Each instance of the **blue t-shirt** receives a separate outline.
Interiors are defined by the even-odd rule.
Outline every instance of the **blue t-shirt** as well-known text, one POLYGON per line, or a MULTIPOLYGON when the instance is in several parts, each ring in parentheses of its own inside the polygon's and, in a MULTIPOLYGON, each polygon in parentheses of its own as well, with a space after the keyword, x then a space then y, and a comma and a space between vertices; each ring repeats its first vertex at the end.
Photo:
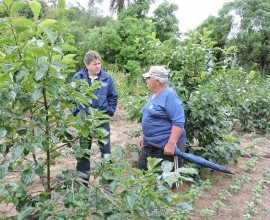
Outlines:
POLYGON ((182 128, 183 130, 177 142, 179 144, 185 141, 186 137, 186 133, 184 128, 185 120, 183 105, 181 100, 179 96, 170 88, 166 87, 163 91, 160 92, 155 98, 149 97, 147 102, 143 109, 142 125, 142 129, 144 137, 144 145, 147 146, 150 141, 151 142, 163 147, 167 144, 171 133, 172 126, 174 125, 182 128))

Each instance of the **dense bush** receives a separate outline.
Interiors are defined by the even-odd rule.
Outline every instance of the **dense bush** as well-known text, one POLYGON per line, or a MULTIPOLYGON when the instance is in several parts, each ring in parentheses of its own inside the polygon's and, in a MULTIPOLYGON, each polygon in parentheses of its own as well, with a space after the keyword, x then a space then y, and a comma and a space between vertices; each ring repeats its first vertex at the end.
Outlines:
POLYGON ((263 132, 269 132, 270 127, 269 124, 270 119, 269 114, 268 107, 270 103, 269 88, 269 78, 261 76, 258 72, 252 71, 248 73, 241 70, 233 69, 229 69, 225 72, 221 70, 216 76, 212 78, 209 82, 212 86, 216 86, 219 90, 220 94, 222 94, 222 104, 230 113, 230 120, 232 121, 233 125, 237 125, 241 127, 245 130, 257 130, 263 132))

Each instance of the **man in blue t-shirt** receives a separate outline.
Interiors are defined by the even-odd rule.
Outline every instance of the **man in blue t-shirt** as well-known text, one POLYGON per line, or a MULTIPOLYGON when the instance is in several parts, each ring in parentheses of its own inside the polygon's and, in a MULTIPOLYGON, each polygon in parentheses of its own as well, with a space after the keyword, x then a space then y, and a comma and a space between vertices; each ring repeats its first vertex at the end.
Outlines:
POLYGON ((181 151, 185 152, 186 146, 186 133, 184 128, 185 120, 183 105, 180 98, 171 88, 167 87, 169 73, 163 66, 152 66, 149 71, 143 75, 147 82, 147 87, 152 93, 149 97, 147 102, 143 109, 142 124, 142 136, 140 141, 141 151, 139 155, 138 168, 145 170, 147 169, 147 158, 152 157, 163 158, 164 160, 175 161, 175 168, 183 166, 183 159, 173 156, 176 145, 181 151), (160 148, 152 147, 155 145, 162 147, 160 150, 160 148))

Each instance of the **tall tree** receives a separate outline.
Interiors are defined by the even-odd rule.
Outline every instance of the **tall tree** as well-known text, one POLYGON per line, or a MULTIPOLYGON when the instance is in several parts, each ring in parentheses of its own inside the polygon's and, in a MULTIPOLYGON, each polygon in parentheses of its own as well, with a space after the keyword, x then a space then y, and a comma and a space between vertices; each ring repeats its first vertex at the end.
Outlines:
POLYGON ((111 0, 110 3, 110 11, 113 12, 117 12, 115 11, 119 12, 123 9, 125 8, 125 3, 127 7, 128 6, 132 3, 131 2, 130 0, 111 0))
POLYGON ((119 19, 122 20, 127 17, 135 17, 139 19, 143 19, 146 18, 150 8, 150 6, 153 1, 154 0, 135 0, 135 1, 128 6, 128 7, 123 10, 119 11, 118 16, 119 19))
POLYGON ((253 69, 257 69, 263 74, 269 74, 270 70, 270 5, 270 0, 236 0, 236 1, 226 4, 222 10, 220 11, 220 15, 225 16, 233 16, 238 19, 237 26, 232 27, 231 31, 236 30, 235 34, 230 41, 230 45, 237 45, 238 49, 238 56, 239 62, 241 66, 248 70, 253 69))
MULTIPOLYGON (((226 43, 231 30, 232 24, 232 18, 229 16, 224 17, 222 16, 214 17, 216 16, 209 16, 202 24, 197 27, 197 31, 199 31, 202 35, 203 31, 203 30, 206 26, 207 29, 212 31, 210 36, 212 40, 216 42, 215 46, 225 50, 226 46, 226 43)), ((215 53, 216 61, 219 62, 223 60, 224 59, 223 55, 224 55, 222 51, 218 50, 213 53, 215 53)))
POLYGON ((157 36, 161 41, 163 41, 167 40, 172 37, 177 37, 179 36, 178 19, 177 19, 175 14, 174 13, 178 10, 178 6, 175 4, 165 1, 165 2, 158 6, 158 7, 154 12, 153 20, 155 23, 156 28, 157 36))

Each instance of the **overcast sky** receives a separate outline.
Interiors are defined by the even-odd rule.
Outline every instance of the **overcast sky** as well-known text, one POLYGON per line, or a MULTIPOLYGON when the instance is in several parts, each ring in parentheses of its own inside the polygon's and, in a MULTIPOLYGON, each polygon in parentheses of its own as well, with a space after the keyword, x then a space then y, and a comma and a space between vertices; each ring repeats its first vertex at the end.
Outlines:
MULTIPOLYGON (((221 9, 225 2, 230 2, 234 0, 169 0, 167 1, 178 5, 179 10, 175 13, 179 21, 179 27, 181 32, 185 32, 191 29, 194 29, 210 15, 212 15, 216 16, 219 10, 221 9)), ((109 10, 109 0, 103 0, 104 4, 103 8, 106 14, 106 9, 109 10)), ((79 0, 79 1, 81 5, 86 7, 87 5, 88 0, 79 0)), ((158 5, 164 1, 162 0, 156 0, 156 5, 158 5)), ((65 0, 68 2, 74 2, 74 0, 65 0)))

